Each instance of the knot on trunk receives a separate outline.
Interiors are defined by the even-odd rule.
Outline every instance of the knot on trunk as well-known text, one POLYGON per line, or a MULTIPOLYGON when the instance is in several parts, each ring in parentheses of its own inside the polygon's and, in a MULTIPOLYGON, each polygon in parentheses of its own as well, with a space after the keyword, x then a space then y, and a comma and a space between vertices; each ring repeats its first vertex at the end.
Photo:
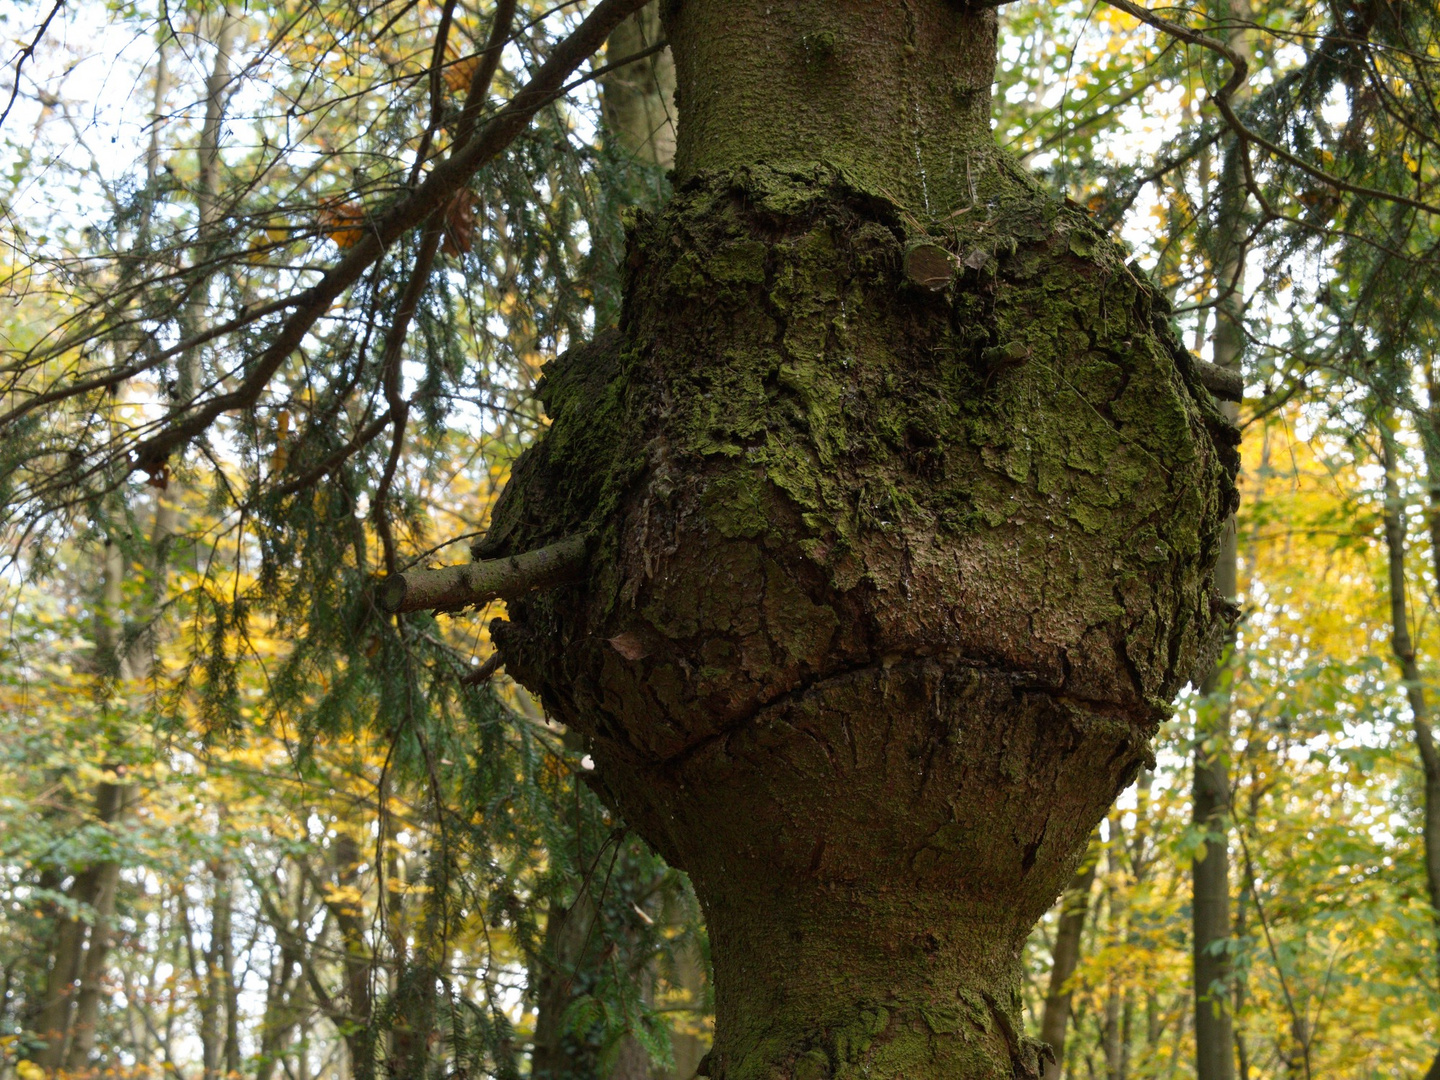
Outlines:
MULTIPOLYGON (((1175 350, 1151 284, 1080 213, 1051 202, 996 152, 970 166, 976 199, 970 211, 923 223, 826 166, 786 171, 760 167, 697 176, 633 232, 622 324, 554 362, 541 389, 553 425, 517 465, 478 556, 510 555, 574 533, 592 537, 587 579, 522 598, 493 632, 511 672, 590 742, 604 789, 632 825, 693 877, 711 927, 717 966, 717 1059, 729 1079, 820 1069, 821 1039, 854 1019, 857 985, 893 986, 886 1001, 954 1075, 1010 1075, 1032 1056, 994 1015, 986 1038, 914 1028, 925 1017, 970 1016, 969 995, 989 993, 1018 1032, 1010 997, 1019 943, 1065 881, 1094 823, 1146 757, 1146 742, 1176 691, 1210 661, 1224 618, 1210 579, 1224 519, 1234 505, 1234 442, 1209 393, 1175 350), (961 1058, 983 1044, 1000 1068, 961 1058)), ((858 1060, 877 1077, 910 1075, 908 1038, 874 1043, 858 1060)), ((857 1063, 827 1055, 832 1076, 857 1063)))

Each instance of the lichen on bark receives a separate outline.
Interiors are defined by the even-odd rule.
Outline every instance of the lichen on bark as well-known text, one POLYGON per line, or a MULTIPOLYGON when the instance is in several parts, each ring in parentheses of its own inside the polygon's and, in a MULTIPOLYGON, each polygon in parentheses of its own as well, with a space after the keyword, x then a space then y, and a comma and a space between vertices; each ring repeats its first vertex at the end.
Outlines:
MULTIPOLYGON (((695 67, 670 17, 682 87, 679 184, 671 204, 632 228, 621 323, 553 363, 540 391, 553 425, 518 464, 477 554, 494 558, 584 531, 593 539, 590 578, 515 602, 494 632, 510 671, 590 743, 599 784, 626 821, 692 877, 709 923, 716 971, 717 1029, 709 1075, 728 1079, 1035 1075, 1040 1050, 1021 1033, 1018 948, 1071 873, 1094 824, 1148 756, 1147 744, 1177 690, 1208 663, 1224 615, 1210 578, 1223 520, 1234 504, 1235 435, 1197 380, 1156 289, 1086 217, 1052 200, 1002 154, 969 138, 964 177, 941 207, 917 205, 865 168, 783 154, 739 164, 686 165, 686 77, 695 67)), ((945 4, 912 4, 940 21, 945 4)))

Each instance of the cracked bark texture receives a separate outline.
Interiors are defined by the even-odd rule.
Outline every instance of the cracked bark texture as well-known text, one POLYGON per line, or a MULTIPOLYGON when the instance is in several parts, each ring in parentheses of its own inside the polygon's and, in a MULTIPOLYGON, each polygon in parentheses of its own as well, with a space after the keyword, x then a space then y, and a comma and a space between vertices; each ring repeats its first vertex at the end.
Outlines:
POLYGON ((707 1073, 727 1079, 1039 1076, 1042 1046, 1024 1037, 1019 1012, 1019 947, 1074 870, 1093 826, 1149 756, 1147 744, 1177 690, 1210 663, 1227 613, 1210 580, 1224 519, 1234 505, 1235 438, 1173 336, 1161 295, 1082 214, 1058 204, 990 144, 987 122, 995 17, 943 0, 895 4, 687 0, 664 11, 681 89, 675 199, 631 230, 622 322, 554 362, 540 391, 553 426, 517 466, 477 556, 511 555, 583 530, 593 539, 590 578, 515 602, 494 632, 511 673, 589 741, 600 787, 625 820, 692 877, 711 931, 718 1025, 707 1073), (779 108, 795 108, 794 124, 770 123, 779 108))

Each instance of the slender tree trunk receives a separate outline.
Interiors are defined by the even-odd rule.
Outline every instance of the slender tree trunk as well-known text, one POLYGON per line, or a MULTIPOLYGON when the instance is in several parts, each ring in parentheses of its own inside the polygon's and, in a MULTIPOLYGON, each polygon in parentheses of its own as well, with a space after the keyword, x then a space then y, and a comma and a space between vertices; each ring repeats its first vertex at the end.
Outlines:
MULTIPOLYGON (((119 864, 112 860, 98 861, 78 871, 67 893, 72 901, 88 913, 84 916, 62 916, 57 929, 45 992, 34 1030, 47 1042, 35 1062, 48 1070, 82 1067, 92 1048, 110 939, 119 864)), ((102 781, 95 789, 95 818, 104 826, 114 825, 124 809, 127 787, 102 781)))
MULTIPOLYGON (((1130 996, 1122 977, 1112 974, 1106 996, 1103 1043, 1107 1080, 1127 1080, 1129 1067, 1129 1042, 1131 1033, 1130 996)), ((1123 948, 1131 938, 1127 898, 1123 891, 1125 880, 1125 857, 1129 850, 1118 815, 1112 813, 1109 823, 1110 844, 1106 852, 1107 870, 1106 884, 1107 934, 1114 948, 1123 948)))
POLYGON ((94 921, 90 928, 79 991, 76 996, 75 1016, 65 1066, 68 1071, 77 1072, 88 1067, 91 1054, 95 1047, 100 1008, 104 993, 103 981, 107 972, 106 963, 112 945, 115 899, 120 867, 115 863, 103 864, 100 872, 94 909, 94 921))
MULTIPOLYGON (((78 1071, 87 1067, 94 1048, 109 954, 113 938, 116 895, 119 882, 120 863, 111 859, 96 867, 93 913, 76 1001, 75 1018, 65 1064, 67 1070, 78 1071)), ((97 809, 99 818, 108 824, 117 822, 125 810, 129 788, 123 785, 104 783, 97 787, 97 809)))
POLYGON ((1071 980, 1079 961, 1091 890, 1096 875, 1098 856, 1097 835, 1091 839, 1091 852, 1076 872, 1063 897, 1061 916, 1056 929, 1049 986, 1041 1022, 1040 1039, 1051 1048, 1053 1055, 1045 1064, 1044 1080, 1058 1080, 1064 1069, 1066 1031, 1070 1016, 1073 991, 1071 980))
POLYGON ((602 946, 593 939, 596 911, 588 888, 582 882, 572 903, 567 907, 552 903, 546 922, 539 971, 532 974, 532 983, 536 988, 536 1026, 532 1050, 530 1075, 537 1080, 573 1080, 591 1074, 595 1069, 594 1048, 566 1030, 564 1022, 567 1011, 577 997, 589 991, 588 967, 585 963, 586 953, 597 954, 602 946))
MULTIPOLYGON (((201 1012, 201 1039, 204 1052, 204 1080, 216 1080, 227 1072, 239 1070, 238 1023, 238 988, 234 985, 232 925, 233 905, 229 866, 222 857, 212 863, 213 890, 208 943, 204 951, 205 979, 201 1012)), ((222 832, 225 817, 221 814, 222 832)))
MULTIPOLYGON (((1193 767, 1192 803, 1194 824, 1208 835, 1203 855, 1195 860, 1192 871, 1192 936, 1197 1080, 1234 1080, 1235 1048, 1230 1010, 1230 954, 1229 823, 1230 673, 1217 664, 1200 686, 1211 705, 1202 712, 1206 722, 1197 730, 1193 767)), ((1240 241, 1244 231, 1247 196, 1242 180, 1241 155, 1247 151, 1233 140, 1225 152, 1219 183, 1220 210, 1214 228, 1218 239, 1214 270, 1217 295, 1212 359, 1218 367, 1239 370, 1245 348, 1243 309, 1245 250, 1240 241)), ((1227 521, 1215 570, 1215 586, 1232 603, 1238 596, 1238 545, 1234 516, 1227 521)), ((1239 20, 1248 15, 1248 0, 1221 0, 1227 14, 1239 20)), ((1229 47, 1248 56, 1248 42, 1242 31, 1231 33, 1229 47)), ((1239 406, 1225 402, 1221 407, 1228 420, 1238 422, 1239 406)))
MULTIPOLYGON (((1412 715, 1412 725, 1422 767, 1425 865, 1427 887, 1437 930, 1440 936, 1440 749, 1436 745, 1431 714, 1409 626, 1407 586, 1405 563, 1406 530, 1403 501, 1399 492, 1397 447, 1390 414, 1377 418, 1384 469, 1384 530, 1387 548, 1393 657, 1399 669, 1412 715)), ((1440 1080, 1440 1053, 1436 1054, 1426 1075, 1428 1080, 1440 1080)))
MULTIPOLYGON (((1196 857, 1192 872, 1192 924, 1197 1080, 1231 1080, 1234 1075, 1234 1045, 1229 1002, 1230 958, 1227 950, 1231 935, 1228 844, 1230 790, 1228 768, 1229 718, 1227 674, 1217 667, 1202 683, 1202 692, 1212 702, 1205 711, 1209 721, 1197 733, 1193 772, 1192 803, 1194 824, 1207 833, 1203 857, 1196 857)), ((1226 533, 1215 576, 1218 590, 1229 599, 1236 596, 1236 535, 1232 518, 1226 533)))
POLYGON ((1122 996, 1118 986, 1113 984, 1106 993, 1102 1028, 1102 1049, 1106 1066, 1105 1072, 1106 1080, 1124 1080, 1122 1062, 1122 996))
POLYGON ((282 1059, 288 1039, 298 1019, 294 1002, 295 988, 301 980, 296 973, 296 966, 302 962, 301 950, 302 940, 298 931, 304 915, 304 879, 300 874, 282 876, 279 910, 267 911, 279 948, 268 981, 265 1009, 260 1027, 258 1060, 256 1066, 256 1080, 270 1080, 282 1059), (301 916, 292 921, 288 913, 293 910, 301 916))
MULTIPOLYGON (((222 135, 225 109, 231 88, 233 56, 243 23, 227 4, 220 7, 213 33, 214 56, 205 87, 205 113, 198 146, 195 197, 198 222, 190 260, 195 267, 207 261, 217 225, 225 211, 219 200, 222 135)), ((178 482, 165 475, 157 492, 151 539, 151 559, 146 587, 146 602, 139 621, 145 629, 136 636, 131 649, 130 667, 138 675, 150 672, 158 644, 159 622, 166 599, 171 544, 178 528, 182 492, 178 482)), ((174 397, 183 405, 199 393, 203 370, 201 348, 195 347, 180 357, 174 397)), ((201 330, 209 307, 208 278, 190 282, 191 291, 181 320, 187 337, 201 330)))
POLYGON ((1131 1051, 1133 1037, 1135 1006, 1133 988, 1127 986, 1123 991, 1123 999, 1121 1023, 1119 1072, 1122 1080, 1128 1080, 1130 1075, 1131 1051))
MULTIPOLYGON (((352 1073, 357 1080, 370 1080, 374 1071, 374 1038, 370 1028, 375 957, 367 934, 361 906, 354 901, 343 899, 330 904, 344 951, 343 967, 348 1014, 345 1035, 352 1073)), ((359 868, 362 858, 359 846, 348 832, 341 832, 332 848, 332 867, 336 883, 345 895, 358 888, 359 868)))
POLYGON ((993 8, 945 1, 687 0, 661 8, 676 65, 679 103, 674 199, 634 230, 620 325, 551 367, 543 391, 552 426, 516 466, 479 555, 508 556, 583 531, 594 538, 588 579, 517 599, 494 632, 509 671, 590 742, 600 784, 627 822, 691 877, 707 918, 715 967, 716 1035, 706 1072, 724 1080, 1040 1076, 1040 1044, 1025 1037, 1019 1012, 1023 939, 1073 874, 1094 825, 1148 759, 1148 742, 1178 689, 1212 663, 1222 615, 1210 583, 1223 520, 1233 507, 1234 438, 1160 313, 1156 292, 1080 214, 1051 200, 992 146, 989 110, 997 23, 993 8))

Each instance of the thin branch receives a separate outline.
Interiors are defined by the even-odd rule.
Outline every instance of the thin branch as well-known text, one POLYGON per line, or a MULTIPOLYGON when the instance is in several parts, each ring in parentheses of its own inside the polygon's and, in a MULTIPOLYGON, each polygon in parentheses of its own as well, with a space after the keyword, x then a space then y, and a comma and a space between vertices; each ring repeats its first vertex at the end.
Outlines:
POLYGON ((455 611, 501 598, 514 598, 534 590, 576 580, 584 575, 588 563, 589 537, 576 534, 545 547, 514 556, 434 569, 413 570, 388 576, 380 586, 379 603, 386 612, 397 613, 425 610, 455 611))
POLYGON ((602 0, 577 29, 557 47, 533 78, 462 147, 428 174, 413 193, 375 216, 373 228, 365 231, 350 250, 301 296, 303 304, 284 321, 271 344, 256 356, 251 371, 234 391, 209 399, 141 443, 125 468, 156 472, 175 450, 204 432, 223 413, 253 406, 278 370, 337 299, 404 234, 445 204, 476 171, 496 158, 524 131, 536 113, 563 94, 568 76, 598 49, 612 30, 644 4, 645 0, 602 0))
POLYGON ((346 444, 325 458, 312 469, 268 493, 273 498, 283 498, 307 488, 339 465, 354 453, 372 441, 391 421, 391 413, 387 411, 359 432, 346 444))
POLYGON ((11 111, 18 95, 22 69, 26 61, 33 56, 53 20, 63 7, 66 0, 55 0, 54 4, 29 44, 21 49, 15 61, 15 76, 9 99, 4 109, 0 114, 0 128, 3 126, 11 111))
POLYGON ((1277 158, 1336 190, 1406 206, 1440 216, 1440 206, 1399 194, 1348 182, 1312 165, 1284 149, 1246 125, 1235 112, 1230 99, 1248 77, 1249 66, 1244 57, 1218 39, 1169 21, 1128 0, 1104 0, 1110 5, 1163 32, 1216 53, 1232 65, 1232 72, 1225 84, 1212 95, 1213 102, 1242 144, 1242 159, 1248 188, 1270 216, 1275 217, 1254 176, 1247 144, 1253 143, 1277 158))
POLYGON ((453 20, 453 13, 457 0, 445 0, 435 38, 429 74, 431 101, 431 115, 418 147, 407 185, 413 187, 425 165, 435 135, 441 127, 444 117, 444 92, 443 75, 445 50, 453 20))
POLYGON ((488 96, 491 85, 500 65, 503 47, 509 39, 518 0, 498 0, 486 48, 472 78, 456 133, 456 142, 463 145, 470 137, 488 96))

